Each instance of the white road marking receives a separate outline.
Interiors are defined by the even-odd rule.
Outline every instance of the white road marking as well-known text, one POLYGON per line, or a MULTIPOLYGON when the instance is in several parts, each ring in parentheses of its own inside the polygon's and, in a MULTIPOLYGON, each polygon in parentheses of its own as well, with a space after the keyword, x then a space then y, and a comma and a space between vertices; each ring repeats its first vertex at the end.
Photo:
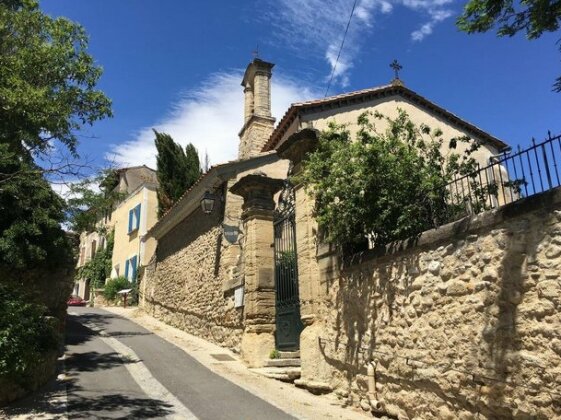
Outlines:
POLYGON ((197 417, 153 376, 146 366, 132 349, 116 339, 108 336, 104 330, 89 322, 80 322, 85 326, 99 333, 101 340, 118 353, 120 354, 125 362, 124 365, 131 376, 147 396, 153 399, 161 400, 170 405, 174 413, 165 417, 169 419, 199 420, 197 417))

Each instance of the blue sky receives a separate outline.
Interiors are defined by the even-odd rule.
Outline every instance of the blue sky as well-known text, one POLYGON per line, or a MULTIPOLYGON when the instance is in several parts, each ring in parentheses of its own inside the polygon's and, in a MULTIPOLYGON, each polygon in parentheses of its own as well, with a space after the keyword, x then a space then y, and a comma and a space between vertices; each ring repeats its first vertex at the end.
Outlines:
MULTIPOLYGON (((202 154, 207 149, 212 165, 235 158, 243 110, 241 75, 258 43, 260 57, 275 63, 272 96, 274 114, 279 119, 293 101, 323 97, 336 53, 354 0, 263 0, 198 2, 181 0, 130 0, 108 1, 42 0, 41 9, 53 16, 65 16, 82 24, 90 36, 90 53, 105 70, 99 86, 113 101, 115 116, 85 130, 79 151, 102 167, 107 159, 116 165, 155 164, 152 127, 168 132, 181 144, 193 143, 202 154)), ((452 0, 359 0, 330 94, 334 94, 386 84, 394 77, 388 64, 396 57, 403 66, 401 77, 407 87, 512 145, 527 145, 532 135, 541 140, 548 132, 561 133, 561 94, 550 91, 555 78, 561 74, 561 56, 555 43, 560 34, 546 34, 540 40, 528 41, 521 35, 510 38, 497 38, 494 34, 468 35, 457 30, 454 23, 465 3, 452 0)))

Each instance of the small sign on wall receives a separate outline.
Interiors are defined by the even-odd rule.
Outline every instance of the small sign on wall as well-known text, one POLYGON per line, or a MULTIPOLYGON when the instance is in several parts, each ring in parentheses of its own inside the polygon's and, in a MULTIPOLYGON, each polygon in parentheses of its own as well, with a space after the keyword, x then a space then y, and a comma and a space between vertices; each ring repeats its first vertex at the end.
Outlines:
POLYGON ((234 244, 237 242, 240 231, 238 227, 229 225, 223 224, 223 228, 224 236, 226 239, 230 244, 234 244))
POLYGON ((244 286, 240 286, 234 290, 234 307, 236 308, 243 307, 244 305, 244 286))

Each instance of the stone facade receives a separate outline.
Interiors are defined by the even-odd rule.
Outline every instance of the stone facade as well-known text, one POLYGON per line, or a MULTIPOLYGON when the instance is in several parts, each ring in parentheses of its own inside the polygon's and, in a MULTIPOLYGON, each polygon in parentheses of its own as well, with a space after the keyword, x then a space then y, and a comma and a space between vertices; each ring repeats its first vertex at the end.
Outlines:
POLYGON ((275 65, 256 58, 248 65, 241 84, 244 88, 244 125, 239 134, 240 139, 239 148, 239 158, 243 159, 259 155, 270 136, 273 131, 275 120, 271 114, 271 71, 275 65))
MULTIPOLYGON (((276 155, 270 154, 223 165, 205 175, 191 191, 177 203, 176 207, 160 220, 147 236, 147 243, 158 244, 153 258, 145 267, 140 286, 141 291, 140 302, 147 312, 167 323, 243 354, 241 341, 247 319, 252 319, 253 301, 252 297, 258 289, 256 281, 265 272, 257 267, 265 262, 256 252, 263 250, 270 252, 269 269, 269 281, 272 281, 272 259, 271 238, 267 239, 263 228, 256 226, 263 223, 259 218, 244 218, 242 212, 245 208, 243 198, 231 192, 230 188, 243 178, 259 169, 259 172, 275 178, 285 178, 287 171, 288 162, 279 160, 276 155), (212 190, 216 198, 216 207, 211 214, 203 214, 199 204, 204 191, 212 190), (225 229, 238 230, 239 234, 235 241, 228 241, 224 236, 225 229), (238 307, 234 307, 236 293, 242 291, 245 303, 238 307)), ((265 351, 249 344, 246 349, 255 348, 255 354, 247 359, 263 361, 265 351)), ((274 347, 274 341, 269 336, 266 348, 267 356, 274 347)), ((274 304, 274 285, 268 284, 270 297, 268 302, 274 304)), ((260 335, 263 327, 255 327, 259 332, 259 340, 265 339, 267 335, 260 335)), ((272 238, 272 219, 268 219, 270 230, 272 238)), ((268 334, 272 336, 272 327, 268 327, 268 334)), ((257 310, 262 309, 259 303, 257 310)), ((250 363, 256 365, 257 361, 250 363)))
MULTIPOLYGON (((383 253, 373 251, 344 261, 327 246, 318 246, 317 263, 319 286, 301 284, 313 280, 305 276, 300 278, 302 295, 308 287, 316 290, 311 302, 302 302, 314 311, 302 335, 302 386, 334 390, 342 399, 370 410, 368 387, 367 362, 375 361, 376 399, 383 404, 383 411, 399 418, 440 419, 503 418, 557 418, 561 416, 561 282, 561 190, 557 189, 426 233, 414 245, 400 244, 397 250, 388 249, 383 253)), ((298 207, 306 209, 304 200, 298 207)), ((299 238, 299 244, 308 238, 299 238)))
POLYGON ((223 239, 221 224, 223 217, 223 206, 219 204, 210 215, 204 214, 200 208, 183 221, 159 240, 157 250, 151 264, 146 267, 143 302, 148 313, 169 324, 218 344, 237 349, 241 340, 243 308, 235 309, 233 292, 224 296, 222 284, 226 276, 225 266, 220 259, 227 245, 223 239))

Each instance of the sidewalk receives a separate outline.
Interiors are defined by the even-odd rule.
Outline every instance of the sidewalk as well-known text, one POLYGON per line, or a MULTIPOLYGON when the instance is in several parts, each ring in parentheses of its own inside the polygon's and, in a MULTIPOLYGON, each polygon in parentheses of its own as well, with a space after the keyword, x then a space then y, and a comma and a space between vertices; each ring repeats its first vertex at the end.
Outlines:
POLYGON ((247 368, 235 353, 168 325, 148 315, 139 308, 101 307, 103 309, 126 318, 134 322, 173 344, 187 353, 208 369, 284 411, 298 418, 305 419, 343 419, 356 420, 375 419, 372 415, 351 407, 342 408, 343 401, 338 399, 334 394, 319 396, 310 393, 293 385, 267 378, 256 373, 247 368), (227 355, 234 360, 220 361, 211 355, 227 355))

